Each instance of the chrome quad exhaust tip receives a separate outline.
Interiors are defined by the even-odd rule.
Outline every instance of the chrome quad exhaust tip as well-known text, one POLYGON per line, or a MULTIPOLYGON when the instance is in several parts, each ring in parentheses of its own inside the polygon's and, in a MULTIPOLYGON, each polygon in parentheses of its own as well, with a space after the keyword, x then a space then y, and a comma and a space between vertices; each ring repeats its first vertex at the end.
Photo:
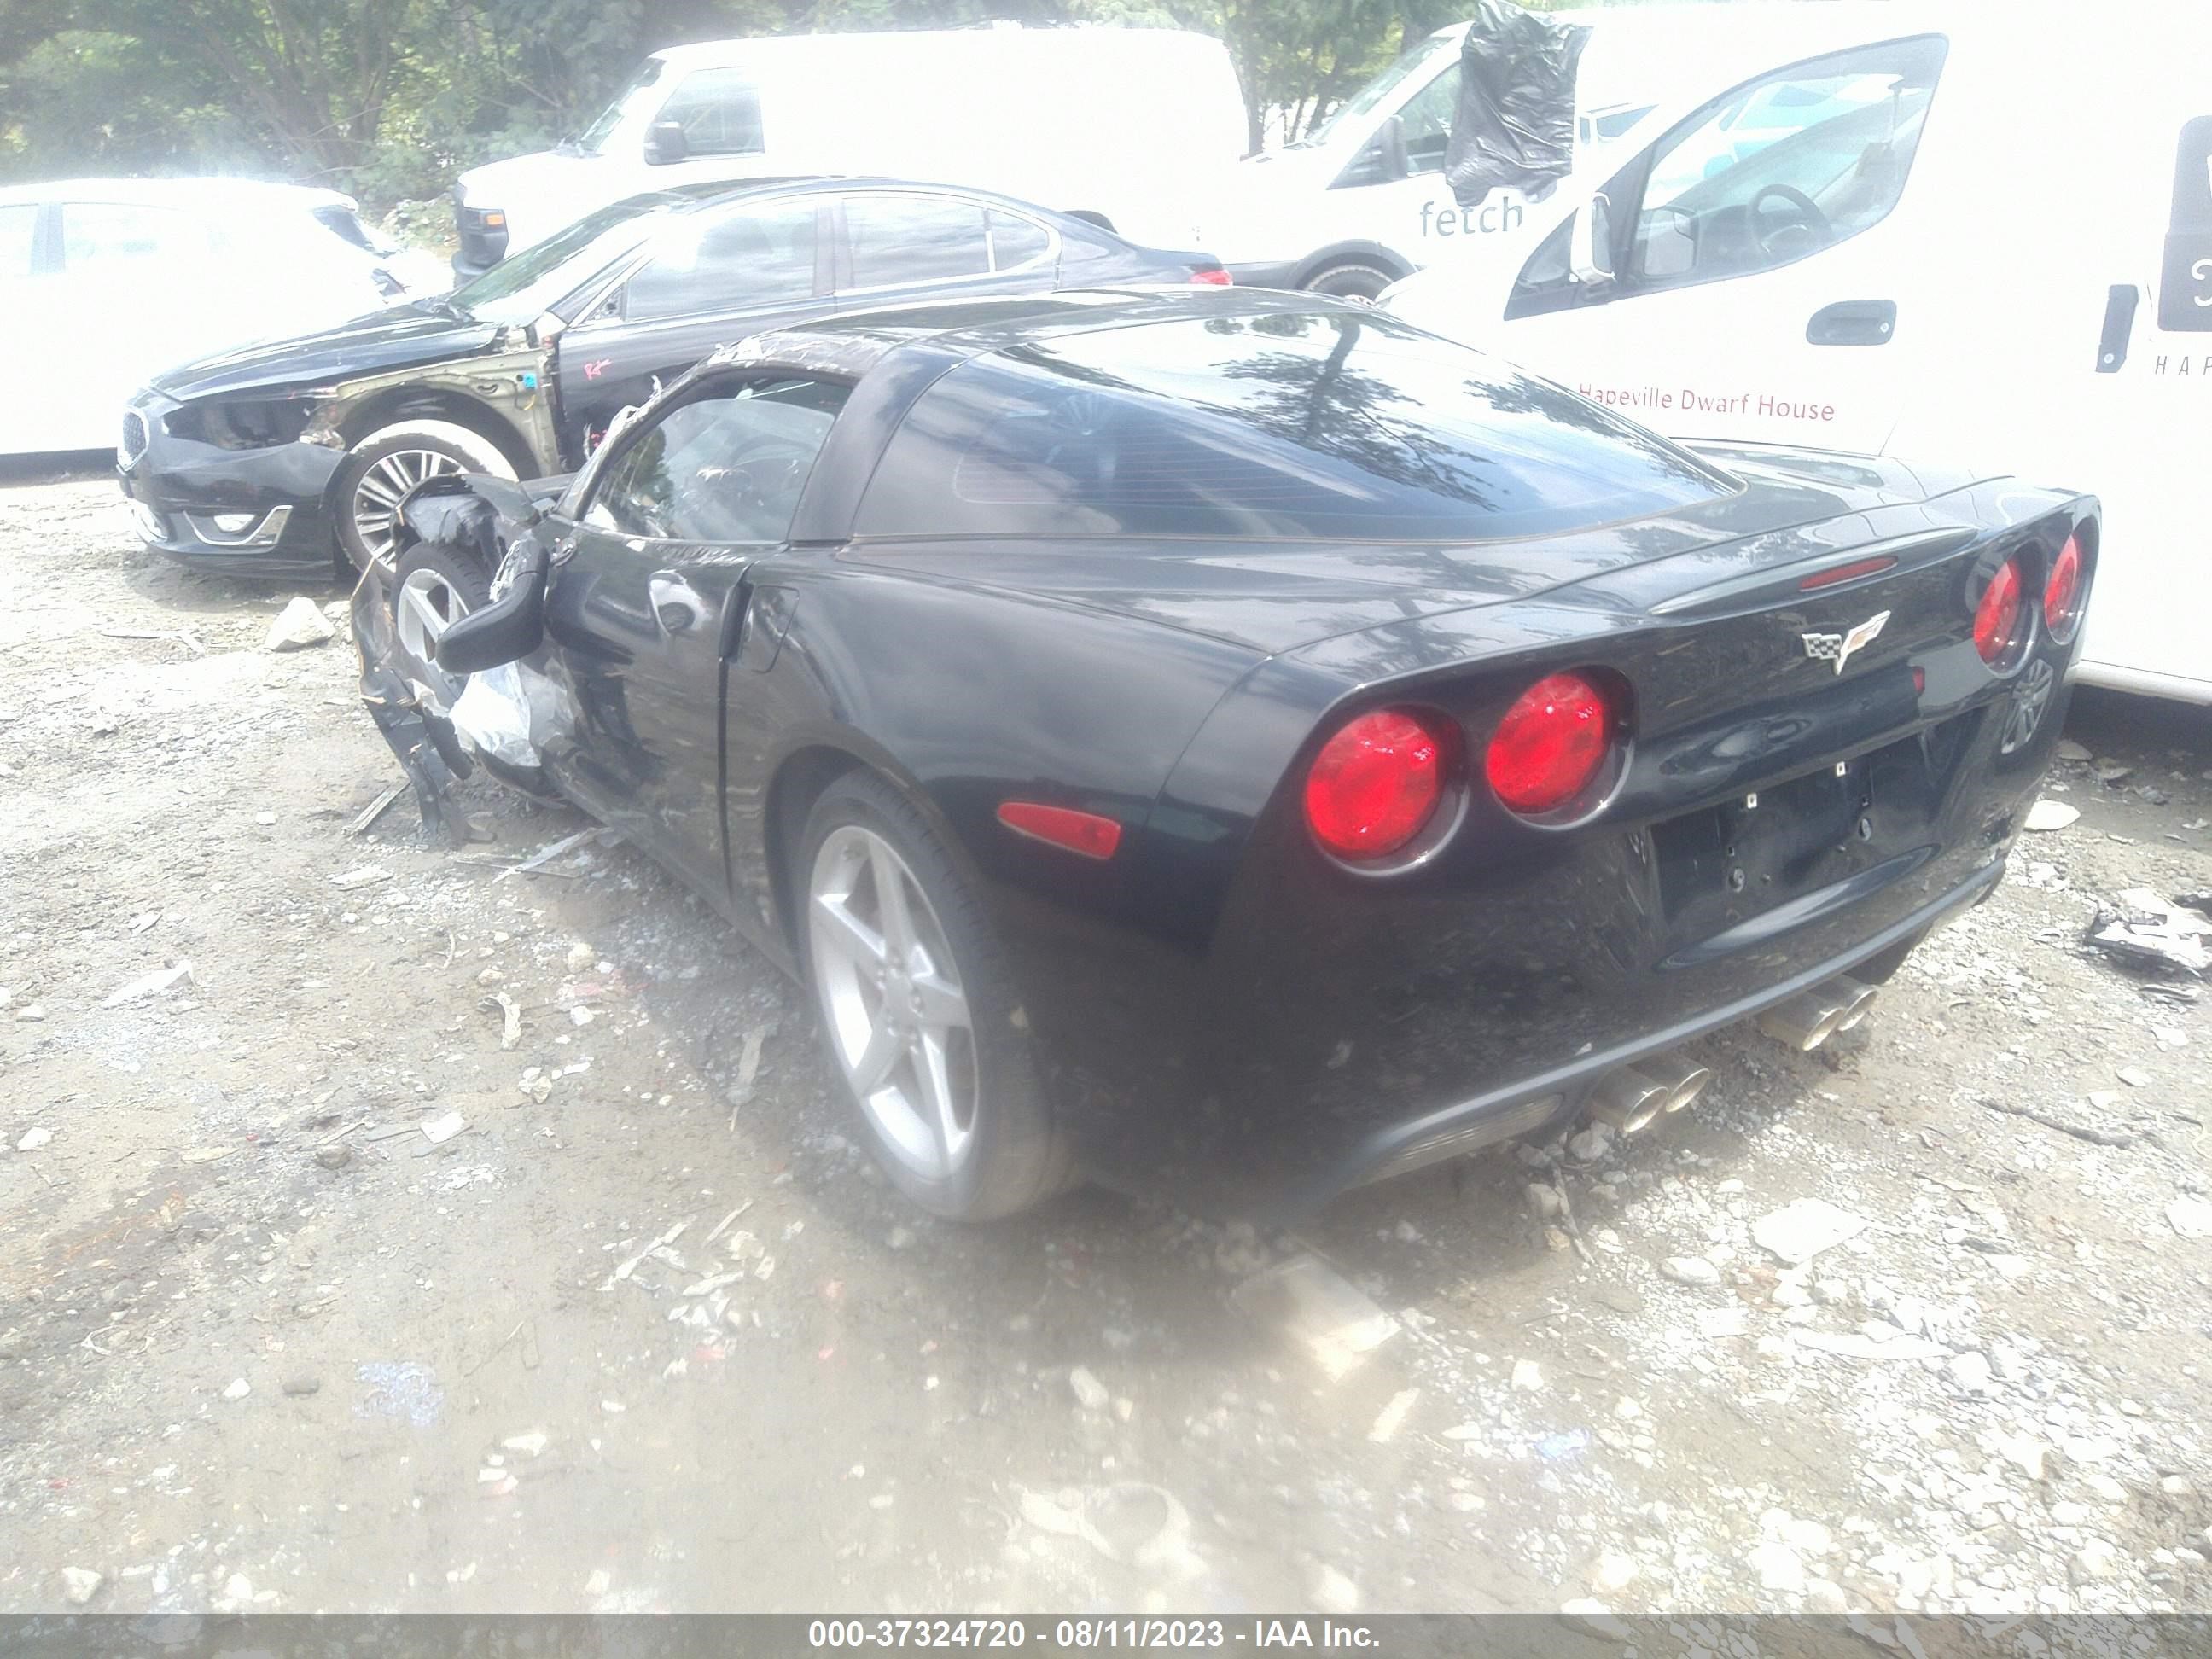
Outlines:
POLYGON ((1668 1091, 1662 1109, 1668 1115, 1683 1110, 1694 1102, 1713 1079, 1711 1070, 1674 1054, 1652 1057, 1638 1062, 1638 1070, 1666 1087, 1668 1091))
POLYGON ((1668 1084, 1634 1066, 1620 1066, 1602 1076, 1588 1103, 1588 1116, 1623 1135, 1638 1133, 1666 1112, 1671 1091, 1668 1084))
POLYGON ((1841 975, 1765 1011, 1757 1017, 1759 1029, 1768 1036, 1801 1052, 1811 1052, 1838 1032, 1855 1027, 1865 1016, 1878 994, 1878 988, 1841 975))
POLYGON ((1829 988, 1844 998, 1843 1016, 1834 1029, 1838 1032, 1851 1030, 1867 1016, 1878 996, 1880 988, 1865 984, 1845 975, 1840 975, 1830 982, 1829 988))

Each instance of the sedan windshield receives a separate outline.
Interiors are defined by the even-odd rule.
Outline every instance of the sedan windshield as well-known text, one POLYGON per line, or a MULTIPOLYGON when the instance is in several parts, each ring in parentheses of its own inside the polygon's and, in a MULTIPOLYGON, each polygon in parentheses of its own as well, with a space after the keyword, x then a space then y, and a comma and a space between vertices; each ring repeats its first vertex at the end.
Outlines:
POLYGON ((511 257, 451 295, 453 307, 469 317, 502 323, 525 323, 559 306, 607 267, 639 247, 680 200, 663 193, 625 198, 587 216, 558 234, 511 257))

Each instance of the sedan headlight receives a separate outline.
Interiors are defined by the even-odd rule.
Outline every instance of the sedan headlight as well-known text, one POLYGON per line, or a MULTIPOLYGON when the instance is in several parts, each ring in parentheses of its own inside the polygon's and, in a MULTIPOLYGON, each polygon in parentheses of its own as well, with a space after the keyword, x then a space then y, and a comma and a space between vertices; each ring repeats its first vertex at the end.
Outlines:
POLYGON ((302 396, 234 399, 189 404, 170 412, 164 422, 167 431, 178 437, 226 449, 238 450, 274 447, 300 439, 316 410, 316 401, 302 396))

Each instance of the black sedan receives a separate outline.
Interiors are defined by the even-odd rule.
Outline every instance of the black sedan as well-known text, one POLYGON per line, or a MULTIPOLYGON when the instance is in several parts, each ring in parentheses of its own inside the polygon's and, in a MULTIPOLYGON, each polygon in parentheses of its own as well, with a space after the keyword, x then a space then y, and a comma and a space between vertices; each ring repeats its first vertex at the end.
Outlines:
POLYGON ((1362 307, 1314 296, 1235 291, 1076 295, 878 314, 760 337, 716 356, 619 428, 578 476, 531 488, 459 479, 412 499, 399 573, 497 574, 493 598, 401 645, 377 574, 356 599, 368 702, 433 813, 473 753, 504 781, 563 795, 663 860, 812 991, 829 1057, 886 1170, 920 1204, 963 1218, 1016 1212, 1085 1171, 1110 1184, 1283 1212, 1357 1183, 1591 1113, 1630 1132, 1687 1102, 1706 1076, 1680 1050, 1714 1028, 1753 1018, 1807 1048, 1850 1021, 1931 927, 1990 893, 2057 738, 2100 539, 2095 501, 1999 477, 1774 447, 1692 453, 1551 385, 1362 307))
POLYGON ((398 501, 425 477, 464 471, 525 478, 580 466, 615 415, 736 337, 853 309, 927 297, 1030 293, 1079 284, 1227 283, 1211 258, 1139 248, 1087 222, 986 193, 890 180, 844 179, 708 183, 611 204, 445 297, 398 306, 313 336, 255 343, 162 374, 125 410, 118 467, 143 536, 158 550, 210 568, 270 579, 313 576, 344 569, 389 560, 398 501))

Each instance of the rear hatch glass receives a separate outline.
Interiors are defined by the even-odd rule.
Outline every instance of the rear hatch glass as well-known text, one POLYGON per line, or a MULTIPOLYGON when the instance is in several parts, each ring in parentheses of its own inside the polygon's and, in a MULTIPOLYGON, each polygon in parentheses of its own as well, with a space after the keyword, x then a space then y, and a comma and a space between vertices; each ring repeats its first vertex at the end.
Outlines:
POLYGON ((943 379, 900 431, 861 510, 860 533, 1208 536, 1311 541, 1476 542, 1561 534, 1672 512, 1731 492, 1734 480, 1683 449, 1559 387, 1376 314, 1309 312, 1225 314, 1073 334, 1026 344, 965 365, 943 379))

